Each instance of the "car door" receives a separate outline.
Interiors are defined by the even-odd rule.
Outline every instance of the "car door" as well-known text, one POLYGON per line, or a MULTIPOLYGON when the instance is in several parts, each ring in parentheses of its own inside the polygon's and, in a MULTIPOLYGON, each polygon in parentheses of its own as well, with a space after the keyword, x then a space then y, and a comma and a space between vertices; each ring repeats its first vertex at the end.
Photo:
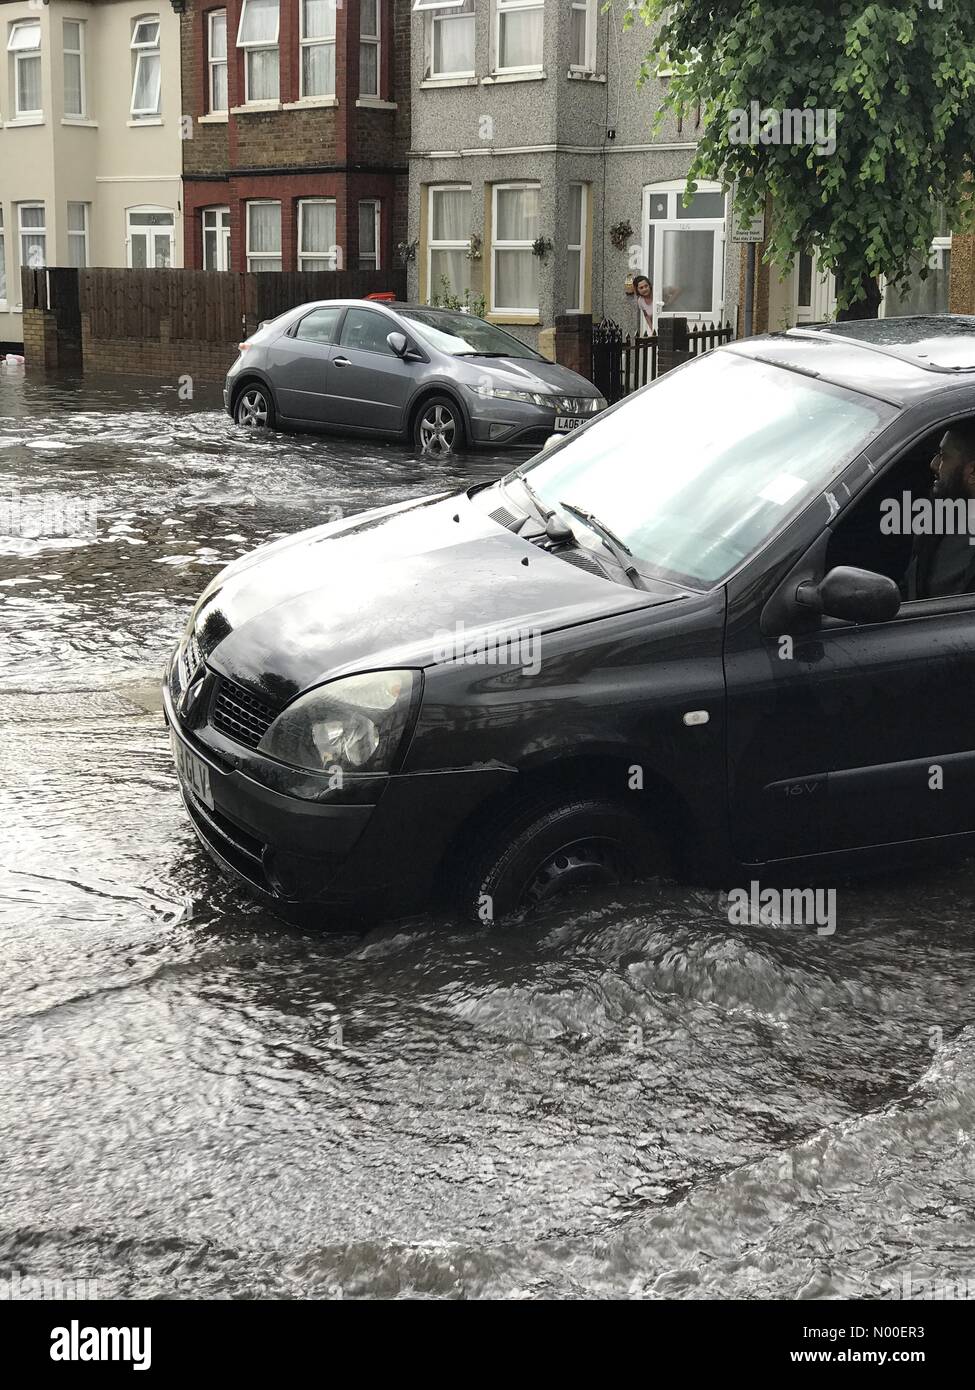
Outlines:
POLYGON ((323 424, 328 418, 326 408, 329 361, 332 346, 336 341, 343 309, 343 305, 327 305, 312 309, 267 349, 267 369, 276 398, 280 414, 291 419, 323 424))
POLYGON ((351 307, 347 310, 337 345, 329 351, 327 418, 331 423, 369 429, 396 432, 405 428, 405 410, 414 388, 416 364, 404 362, 389 346, 386 340, 389 333, 398 329, 395 321, 374 309, 351 307))
MULTIPOLYGON (((798 566, 772 572, 767 583, 756 583, 754 575, 743 574, 730 584, 725 656, 728 703, 728 766, 731 839, 737 856, 746 863, 833 853, 975 831, 975 595, 903 603, 895 619, 859 625, 827 617, 804 633, 765 635, 761 619, 770 598, 831 567, 831 543, 849 507, 828 524, 825 506, 818 539, 794 557, 798 566)), ((878 569, 875 545, 867 568, 878 569)), ((876 486, 878 498, 886 491, 882 478, 876 486)))

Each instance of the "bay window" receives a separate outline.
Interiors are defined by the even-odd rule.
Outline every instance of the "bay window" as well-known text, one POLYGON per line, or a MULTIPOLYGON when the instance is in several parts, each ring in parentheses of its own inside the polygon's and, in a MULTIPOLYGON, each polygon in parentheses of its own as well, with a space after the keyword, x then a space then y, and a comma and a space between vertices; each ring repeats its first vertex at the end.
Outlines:
POLYGON ((247 203, 246 257, 248 272, 273 272, 282 270, 281 245, 281 205, 280 201, 258 200, 247 203))
POLYGON ((358 260, 359 269, 380 269, 380 201, 375 199, 361 200, 358 206, 359 247, 358 260))
POLYGON ((335 0, 301 0, 301 97, 335 96, 336 50, 335 0))
POLYGON ((474 0, 452 0, 438 4, 416 0, 415 9, 425 10, 425 73, 428 78, 461 78, 475 76, 475 15, 474 0))
POLYGON ((243 0, 237 36, 237 46, 245 51, 245 103, 276 102, 279 98, 279 0, 243 0))
POLYGON ((304 271, 331 271, 337 269, 338 253, 336 242, 336 201, 332 199, 317 198, 300 200, 298 206, 298 269, 304 271))
POLYGON ((451 294, 460 298, 470 289, 470 260, 472 197, 471 185, 449 185, 429 188, 427 269, 428 273, 428 300, 438 299, 445 289, 451 294))
POLYGON ((67 206, 68 262, 70 266, 80 269, 86 268, 89 264, 88 241, 88 204, 81 202, 69 202, 67 206))
POLYGON ((542 67, 544 4, 539 0, 495 0, 495 69, 499 72, 517 72, 537 70, 542 67))
POLYGON ((39 20, 14 23, 10 30, 7 49, 13 55, 14 67, 14 113, 16 118, 39 117, 42 112, 41 58, 41 28, 39 20))
POLYGON ((540 185, 526 184, 495 185, 493 191, 492 295, 491 312, 533 316, 538 314, 538 259, 531 248, 539 235, 540 200, 540 185))
POLYGON ((64 117, 85 118, 86 112, 84 69, 84 26, 80 21, 64 20, 62 26, 63 78, 64 117))
POLYGON ((570 313, 583 311, 585 299, 585 274, 587 261, 588 219, 588 185, 580 183, 569 184, 569 223, 566 264, 568 281, 566 311, 570 313))
POLYGON ((569 0, 570 20, 570 70, 577 72, 592 72, 595 68, 595 0, 569 0))
POLYGON ((380 55, 381 46, 380 25, 380 0, 360 0, 360 58, 359 95, 378 98, 380 94, 380 55))
POLYGON ((208 108, 211 113, 228 111, 228 65, 227 42, 227 10, 213 10, 208 13, 208 108))
POLYGON ((18 224, 20 244, 20 264, 22 268, 34 269, 45 267, 47 263, 46 252, 46 224, 45 207, 43 203, 23 203, 18 205, 18 224))
POLYGON ((133 57, 133 77, 130 113, 134 119, 144 119, 156 117, 161 113, 160 21, 158 15, 142 16, 134 22, 130 46, 133 57))

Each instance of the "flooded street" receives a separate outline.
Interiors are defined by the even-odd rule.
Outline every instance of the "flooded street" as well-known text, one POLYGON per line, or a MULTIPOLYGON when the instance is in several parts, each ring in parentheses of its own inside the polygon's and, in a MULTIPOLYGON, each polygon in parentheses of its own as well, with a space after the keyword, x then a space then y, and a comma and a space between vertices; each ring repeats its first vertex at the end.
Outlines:
POLYGON ((246 433, 230 424, 214 392, 186 403, 156 382, 49 378, 0 368, 0 499, 8 509, 73 498, 98 507, 88 535, 0 538, 0 1275, 95 1280, 99 1297, 578 1297, 797 1298, 925 1296, 948 1280, 975 1293, 975 861, 840 886, 836 935, 731 926, 715 892, 671 885, 604 892, 506 930, 474 932, 421 916, 351 936, 297 929, 276 919, 219 874, 196 843, 177 791, 158 690, 164 663, 200 590, 222 565, 258 544, 328 518, 496 476, 514 461, 475 455, 443 465, 394 446, 246 433))

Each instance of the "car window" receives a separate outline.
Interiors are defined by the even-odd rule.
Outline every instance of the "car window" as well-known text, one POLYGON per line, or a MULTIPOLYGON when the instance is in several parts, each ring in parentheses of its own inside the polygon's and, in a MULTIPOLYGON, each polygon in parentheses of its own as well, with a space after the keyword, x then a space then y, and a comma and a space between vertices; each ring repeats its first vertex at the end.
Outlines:
POLYGON ((352 308, 347 313, 341 336, 341 346, 392 355, 392 351, 386 341, 387 335, 395 329, 395 322, 371 310, 352 308))
POLYGON ((475 316, 462 313, 429 309, 403 309, 400 314, 414 325, 418 336, 440 351, 456 356, 474 355, 518 358, 539 361, 546 360, 509 334, 475 316))
POLYGON ((314 310, 301 319, 295 331, 294 338, 318 343, 331 344, 334 340, 335 332, 341 312, 341 307, 328 307, 314 310))

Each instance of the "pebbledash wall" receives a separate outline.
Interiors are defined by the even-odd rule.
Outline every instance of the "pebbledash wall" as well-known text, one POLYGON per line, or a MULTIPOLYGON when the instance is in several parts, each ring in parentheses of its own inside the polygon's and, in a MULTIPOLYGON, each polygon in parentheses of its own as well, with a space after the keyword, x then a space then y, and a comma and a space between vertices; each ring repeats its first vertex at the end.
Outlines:
POLYGON ((378 267, 391 268, 396 244, 405 238, 408 174, 406 156, 410 127, 409 46, 411 0, 379 0, 379 93, 360 92, 360 34, 363 0, 345 0, 334 7, 334 93, 314 96, 302 95, 301 0, 280 0, 278 45, 279 99, 248 102, 245 81, 245 50, 236 46, 242 0, 211 4, 189 0, 181 18, 181 60, 184 110, 191 118, 191 136, 183 145, 184 257, 187 267, 204 267, 204 212, 228 209, 230 234, 228 263, 208 268, 247 271, 247 204, 267 200, 281 205, 280 260, 283 271, 300 269, 299 206, 302 199, 334 199, 337 268, 354 270, 365 264, 359 234, 360 202, 379 204, 378 267), (212 109, 209 41, 213 14, 226 13, 227 55, 227 109, 212 109))

